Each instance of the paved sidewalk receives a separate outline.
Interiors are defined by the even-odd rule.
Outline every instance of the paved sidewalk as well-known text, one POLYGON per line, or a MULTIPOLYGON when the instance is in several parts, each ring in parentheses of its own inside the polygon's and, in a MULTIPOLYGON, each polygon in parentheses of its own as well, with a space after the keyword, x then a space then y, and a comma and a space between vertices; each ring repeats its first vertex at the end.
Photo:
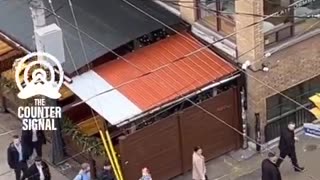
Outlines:
MULTIPOLYGON (((14 171, 10 169, 7 163, 7 148, 9 144, 12 140, 12 135, 17 134, 21 135, 21 131, 18 129, 21 129, 21 123, 11 115, 9 114, 1 114, 0 112, 0 153, 1 151, 0 158, 0 180, 11 180, 15 179, 14 171)), ((53 180, 68 180, 70 179, 66 177, 56 169, 52 167, 49 163, 50 167, 50 170, 52 177, 53 180)), ((50 148, 47 144, 45 148, 44 146, 44 158, 48 163, 49 161, 49 153, 51 149, 50 148)))
MULTIPOLYGON (((208 175, 209 180, 261 180, 261 170, 260 168, 262 160, 266 157, 266 152, 261 154, 256 154, 247 160, 238 161, 235 157, 229 154, 213 160, 207 163, 208 175)), ((300 140, 296 146, 297 154, 300 164, 306 168, 306 172, 300 173, 294 172, 291 164, 290 159, 287 158, 283 163, 280 169, 282 174, 283 180, 320 180, 320 139, 309 137, 304 135, 300 135, 300 140)), ((190 172, 184 175, 173 179, 175 180, 192 180, 190 172)), ((272 150, 278 153, 278 149, 275 148, 272 150)))

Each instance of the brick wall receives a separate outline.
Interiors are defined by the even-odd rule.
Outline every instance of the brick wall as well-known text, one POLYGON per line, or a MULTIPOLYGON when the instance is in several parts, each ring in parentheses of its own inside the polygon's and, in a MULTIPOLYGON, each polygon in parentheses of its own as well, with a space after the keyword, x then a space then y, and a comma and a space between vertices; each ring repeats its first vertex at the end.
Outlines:
MULTIPOLYGON (((250 71, 248 78, 248 86, 249 90, 248 97, 248 102, 250 110, 251 116, 250 118, 254 118, 251 113, 259 112, 262 121, 261 128, 263 130, 266 123, 266 99, 271 96, 276 94, 310 79, 317 76, 320 76, 320 47, 320 35, 319 35, 299 43, 295 45, 282 50, 265 59, 264 61, 269 62, 271 67, 269 72, 261 72, 263 71, 254 72, 250 71), (255 78, 249 77, 251 76, 255 78)), ((251 124, 251 127, 254 127, 254 124, 251 124)), ((253 120, 250 121, 253 123, 253 120)), ((261 132, 264 134, 264 131, 261 132)))

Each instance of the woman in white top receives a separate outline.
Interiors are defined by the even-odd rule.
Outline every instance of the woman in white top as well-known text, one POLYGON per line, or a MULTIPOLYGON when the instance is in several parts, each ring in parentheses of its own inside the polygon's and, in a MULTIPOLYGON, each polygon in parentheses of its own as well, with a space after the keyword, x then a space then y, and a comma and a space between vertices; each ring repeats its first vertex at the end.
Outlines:
POLYGON ((192 171, 192 179, 195 180, 206 180, 206 172, 205 159, 203 155, 202 156, 202 151, 201 147, 198 146, 194 148, 194 150, 192 158, 192 164, 193 162, 192 171))

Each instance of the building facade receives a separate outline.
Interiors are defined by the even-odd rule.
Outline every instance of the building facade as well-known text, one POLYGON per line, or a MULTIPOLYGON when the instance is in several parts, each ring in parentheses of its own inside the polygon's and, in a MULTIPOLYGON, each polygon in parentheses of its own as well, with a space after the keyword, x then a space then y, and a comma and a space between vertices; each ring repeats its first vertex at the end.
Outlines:
POLYGON ((320 11, 320 1, 316 0, 198 0, 193 1, 169 2, 165 4, 158 3, 179 15, 185 20, 192 25, 192 29, 193 33, 209 43, 212 43, 217 40, 226 36, 229 38, 214 44, 214 46, 229 55, 234 62, 241 64, 249 61, 250 67, 246 69, 247 79, 246 117, 248 125, 248 133, 250 137, 257 138, 257 134, 261 134, 261 141, 266 142, 270 141, 278 137, 281 128, 289 121, 294 121, 300 126, 305 122, 313 121, 316 118, 306 109, 310 109, 311 104, 308 99, 313 94, 320 91, 320 60, 319 39, 320 25, 318 16, 320 11))

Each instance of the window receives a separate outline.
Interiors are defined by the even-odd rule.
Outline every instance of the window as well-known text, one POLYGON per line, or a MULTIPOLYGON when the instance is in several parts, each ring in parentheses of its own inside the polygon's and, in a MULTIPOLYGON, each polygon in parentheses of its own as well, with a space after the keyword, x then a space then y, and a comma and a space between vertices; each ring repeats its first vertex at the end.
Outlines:
POLYGON ((277 12, 277 15, 272 17, 265 20, 263 26, 263 31, 265 32, 266 40, 265 44, 268 45, 287 39, 295 35, 299 35, 313 30, 320 27, 319 25, 313 25, 319 20, 315 18, 303 18, 303 16, 319 14, 320 12, 320 0, 264 0, 264 15, 270 15, 277 12))
POLYGON ((225 34, 229 34, 234 32, 235 25, 234 20, 235 4, 235 0, 199 0, 198 3, 198 19, 202 24, 215 31, 219 31, 225 33, 225 34))
MULTIPOLYGON (((291 98, 299 103, 299 104, 306 105, 310 102, 308 98, 320 91, 320 76, 317 77, 312 79, 308 81, 302 83, 289 89, 282 92, 285 95, 291 98)), ((267 98, 267 119, 270 120, 274 118, 282 116, 287 113, 296 109, 300 108, 298 105, 282 95, 278 94, 271 97, 267 98)))

